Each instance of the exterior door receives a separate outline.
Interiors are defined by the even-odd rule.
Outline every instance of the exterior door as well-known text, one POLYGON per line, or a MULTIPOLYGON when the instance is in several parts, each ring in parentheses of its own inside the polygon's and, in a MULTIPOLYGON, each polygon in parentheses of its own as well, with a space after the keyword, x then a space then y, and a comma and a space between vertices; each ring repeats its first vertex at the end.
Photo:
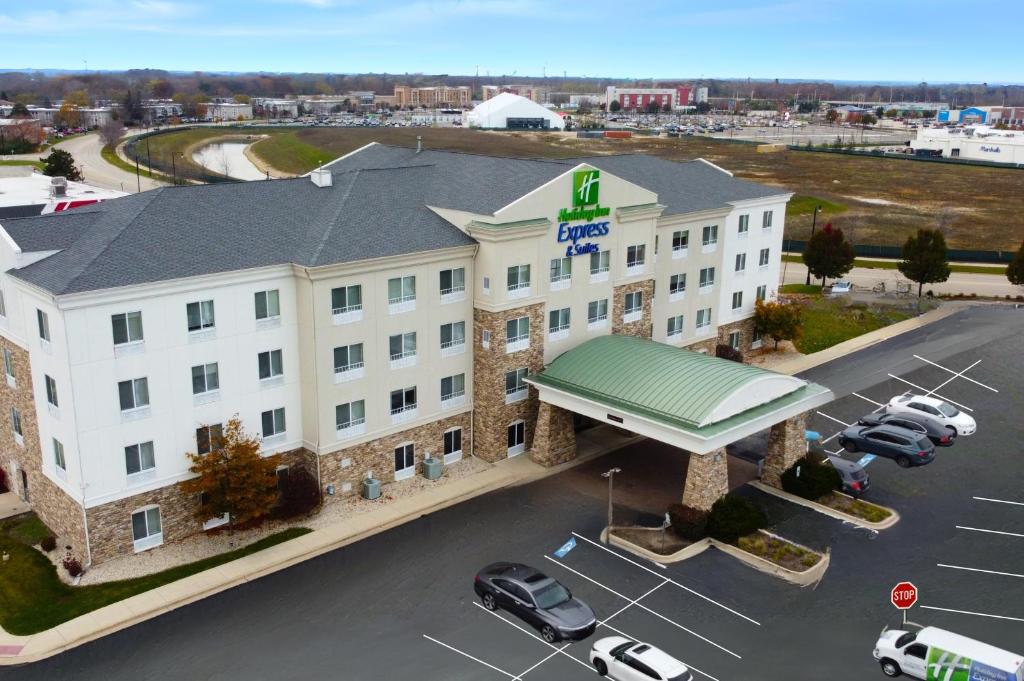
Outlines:
POLYGON ((27 473, 24 469, 20 469, 21 486, 20 495, 22 500, 27 503, 29 502, 29 486, 27 473))
POLYGON ((926 679, 926 670, 927 646, 920 643, 913 643, 904 650, 902 670, 908 675, 921 679, 926 679))

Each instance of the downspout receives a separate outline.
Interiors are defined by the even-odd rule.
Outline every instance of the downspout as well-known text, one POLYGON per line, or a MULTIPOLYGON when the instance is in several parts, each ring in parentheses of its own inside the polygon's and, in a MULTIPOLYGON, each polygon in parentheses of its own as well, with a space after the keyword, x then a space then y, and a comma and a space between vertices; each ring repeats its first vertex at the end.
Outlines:
MULTIPOLYGON (((72 398, 72 410, 76 426, 75 430, 78 464, 79 462, 79 483, 81 494, 81 500, 79 504, 81 508, 82 514, 85 543, 85 563, 83 567, 83 571, 91 567, 91 545, 88 520, 85 504, 85 490, 87 486, 85 481, 83 455, 80 445, 77 425, 79 421, 77 415, 77 402, 72 398)), ((70 348, 67 332, 67 324, 64 318, 64 311, 59 305, 54 297, 53 302, 55 309, 60 310, 62 321, 64 327, 65 341, 64 345, 65 349, 70 348)), ((70 362, 68 362, 68 377, 72 376, 70 362)), ((42 451, 42 442, 40 446, 42 451)), ((69 382, 73 383, 73 379, 69 382)))
POLYGON ((317 325, 315 321, 316 313, 313 283, 308 267, 303 267, 303 271, 309 284, 310 290, 311 321, 313 329, 313 359, 314 364, 313 377, 314 399, 314 415, 316 436, 314 453, 316 464, 316 474, 320 503, 323 504, 324 490, 321 477, 321 460, 319 436, 319 395, 317 363, 318 356, 317 349, 317 325))

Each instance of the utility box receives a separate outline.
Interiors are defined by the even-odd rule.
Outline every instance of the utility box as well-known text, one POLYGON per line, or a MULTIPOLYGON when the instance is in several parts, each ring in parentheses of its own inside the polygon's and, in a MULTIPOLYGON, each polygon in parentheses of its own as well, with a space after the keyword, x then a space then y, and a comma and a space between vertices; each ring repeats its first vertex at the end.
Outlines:
POLYGON ((380 481, 372 478, 363 479, 362 486, 362 497, 371 501, 380 497, 380 481))
POLYGON ((429 480, 437 480, 443 475, 443 464, 442 460, 434 458, 428 458, 423 461, 422 468, 424 477, 429 480))

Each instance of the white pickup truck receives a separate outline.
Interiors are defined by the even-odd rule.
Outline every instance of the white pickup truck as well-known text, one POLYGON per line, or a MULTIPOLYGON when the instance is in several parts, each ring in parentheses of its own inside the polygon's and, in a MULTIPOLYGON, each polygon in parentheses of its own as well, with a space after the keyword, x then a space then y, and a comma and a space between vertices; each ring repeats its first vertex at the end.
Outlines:
POLYGON ((920 631, 884 630, 875 645, 873 656, 880 663, 883 673, 890 677, 896 677, 902 674, 927 681, 1024 681, 1024 657, 935 627, 924 627, 920 631))

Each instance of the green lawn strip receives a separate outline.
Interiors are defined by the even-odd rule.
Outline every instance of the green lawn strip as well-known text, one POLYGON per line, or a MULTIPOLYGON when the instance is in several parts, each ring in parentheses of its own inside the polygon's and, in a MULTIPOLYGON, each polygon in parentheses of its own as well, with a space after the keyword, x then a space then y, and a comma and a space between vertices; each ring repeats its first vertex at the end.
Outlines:
MULTIPOLYGON (((977 265, 951 264, 950 267, 952 272, 1005 276, 1006 265, 977 265)), ((898 268, 898 260, 881 260, 856 258, 853 265, 858 268, 894 270, 898 268)), ((783 254, 784 261, 799 263, 803 262, 801 255, 797 254, 783 254)))
POLYGON ((792 284, 786 284, 780 287, 780 293, 787 294, 822 295, 822 286, 818 285, 792 284))
POLYGON ((105 145, 101 150, 101 155, 104 160, 113 165, 133 175, 137 173, 142 176, 153 179, 170 181, 170 177, 162 175, 158 173, 151 173, 146 168, 141 158, 138 167, 133 163, 129 163, 117 155, 113 145, 105 145))
POLYGON ((807 196, 797 195, 792 197, 787 205, 787 216, 802 215, 809 215, 813 214, 814 209, 817 205, 822 207, 820 215, 841 213, 848 210, 848 205, 833 202, 813 196, 807 196))
POLYGON ((0 524, 0 549, 10 554, 9 560, 0 567, 0 625, 9 633, 16 635, 29 635, 43 631, 99 608, 279 544, 310 532, 308 528, 295 527, 270 535, 243 548, 138 578, 78 587, 68 586, 57 577, 56 569, 43 554, 15 537, 27 533, 17 526, 29 521, 17 519, 0 524))
POLYGON ((19 160, 0 160, 0 166, 31 166, 41 171, 44 169, 45 165, 41 161, 19 160))
POLYGON ((822 299, 813 301, 804 306, 803 315, 803 336, 795 344, 798 351, 805 354, 817 352, 863 334, 910 318, 910 313, 888 308, 874 308, 861 305, 845 306, 841 301, 822 299))
POLYGON ((256 143, 250 148, 258 157, 273 168, 284 173, 299 175, 310 171, 322 164, 334 160, 336 154, 299 140, 296 129, 276 133, 256 143))

